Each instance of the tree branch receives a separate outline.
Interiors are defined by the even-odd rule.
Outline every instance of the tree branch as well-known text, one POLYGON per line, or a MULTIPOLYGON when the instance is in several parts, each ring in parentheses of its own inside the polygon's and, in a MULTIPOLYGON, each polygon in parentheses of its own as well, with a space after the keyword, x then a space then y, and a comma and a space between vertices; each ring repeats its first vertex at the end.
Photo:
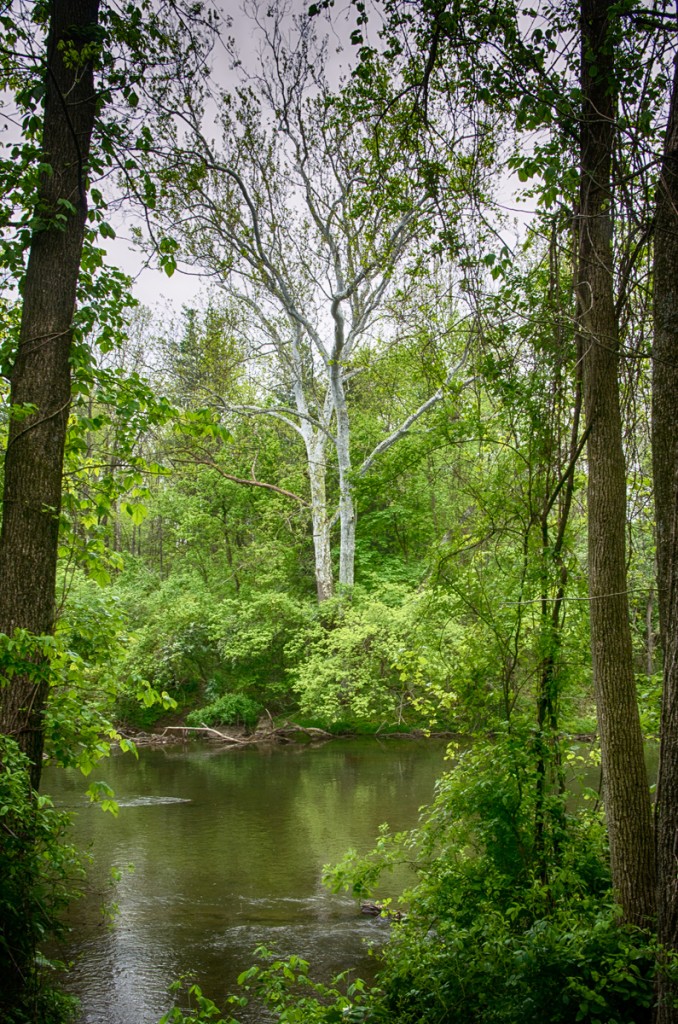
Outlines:
MULTIPOLYGON (((409 416, 386 438, 381 441, 359 467, 358 476, 362 477, 369 470, 376 459, 404 436, 408 434, 411 428, 424 414, 444 398, 445 389, 450 381, 465 365, 469 352, 472 338, 470 336, 461 358, 449 372, 443 385, 415 411, 409 416)), ((473 377, 466 381, 462 387, 468 387, 477 378, 473 377)))
POLYGON ((305 507, 310 507, 309 502, 295 493, 275 485, 254 479, 242 478, 225 472, 217 463, 205 456, 181 459, 171 455, 169 460, 173 463, 186 464, 197 464, 206 466, 212 469, 225 479, 241 485, 263 488, 291 499, 305 507))

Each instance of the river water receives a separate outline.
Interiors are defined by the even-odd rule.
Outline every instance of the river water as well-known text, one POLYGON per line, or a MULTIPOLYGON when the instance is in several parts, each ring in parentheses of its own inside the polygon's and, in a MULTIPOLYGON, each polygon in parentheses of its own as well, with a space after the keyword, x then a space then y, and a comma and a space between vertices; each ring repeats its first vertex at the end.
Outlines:
MULTIPOLYGON (((324 864, 337 862, 350 846, 363 853, 372 848, 380 823, 399 831, 416 825, 419 807, 432 798, 435 779, 444 768, 445 742, 400 740, 338 740, 326 744, 228 750, 198 744, 140 751, 138 761, 130 754, 111 757, 93 775, 113 787, 121 809, 117 819, 86 803, 86 782, 76 771, 45 770, 42 787, 62 807, 74 812, 74 841, 93 856, 86 895, 71 912, 72 936, 60 955, 73 964, 65 986, 82 1000, 82 1024, 154 1024, 169 1005, 168 985, 181 974, 192 973, 206 994, 217 1002, 235 988, 237 975, 254 961, 253 950, 262 942, 282 954, 297 953, 312 962, 312 974, 324 980, 349 967, 364 977, 374 972, 367 944, 381 944, 388 934, 387 922, 362 915, 353 897, 328 893, 320 881, 324 864), (102 912, 102 905, 114 901, 118 907, 112 926, 102 912), (111 867, 121 875, 118 882, 111 882, 111 867)), ((403 877, 391 879, 383 895, 395 895, 408 881, 403 877)), ((250 1021, 265 1019, 259 1012, 250 1021)))

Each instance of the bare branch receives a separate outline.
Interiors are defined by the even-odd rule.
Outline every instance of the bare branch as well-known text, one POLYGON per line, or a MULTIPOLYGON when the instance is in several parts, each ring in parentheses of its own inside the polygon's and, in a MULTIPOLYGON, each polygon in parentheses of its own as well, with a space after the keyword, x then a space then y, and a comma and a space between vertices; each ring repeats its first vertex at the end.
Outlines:
POLYGON ((213 460, 204 455, 191 458, 181 459, 174 456, 170 456, 171 463, 184 464, 194 464, 203 465, 214 470, 223 478, 241 485, 264 488, 293 500, 305 507, 309 507, 309 502, 295 493, 270 483, 251 478, 243 478, 227 473, 213 460))
MULTIPOLYGON (((470 335, 461 358, 451 369, 448 373, 444 383, 437 391, 409 416, 386 438, 381 441, 359 467, 358 476, 362 477, 371 467, 377 458, 403 437, 407 435, 414 424, 427 412, 443 399, 446 388, 450 382, 463 368, 467 360, 473 335, 470 335)), ((474 377, 464 382, 463 387, 467 387, 477 379, 474 377)))

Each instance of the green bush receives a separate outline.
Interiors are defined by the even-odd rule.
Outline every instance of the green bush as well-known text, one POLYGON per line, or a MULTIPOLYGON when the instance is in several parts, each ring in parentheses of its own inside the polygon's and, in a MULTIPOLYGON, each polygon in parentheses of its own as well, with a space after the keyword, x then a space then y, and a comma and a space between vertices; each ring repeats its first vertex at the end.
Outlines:
POLYGON ((156 689, 164 689, 179 701, 205 689, 210 681, 218 677, 221 671, 221 659, 204 623, 195 621, 181 621, 176 609, 173 618, 177 621, 155 620, 146 624, 133 639, 125 667, 132 673, 139 673, 149 680, 156 689))
POLYGON ((545 792, 540 786, 533 734, 515 727, 491 744, 470 748, 457 756, 456 766, 441 778, 435 799, 416 831, 395 837, 384 830, 372 854, 363 858, 352 852, 329 876, 334 889, 349 888, 359 897, 370 896, 383 872, 398 862, 416 864, 418 882, 406 898, 408 913, 383 951, 383 969, 378 978, 382 991, 371 1008, 370 1020, 377 1024, 544 1024, 574 1024, 581 1021, 611 1024, 637 1024, 649 1018, 658 950, 652 934, 621 924, 611 891, 604 827, 599 811, 584 808, 576 815, 571 814, 554 774, 549 776, 545 792))
MULTIPOLYGON (((237 1020, 229 1014, 225 1018, 218 1006, 210 999, 203 995, 201 988, 186 977, 182 977, 170 986, 170 991, 174 1004, 170 1010, 160 1018, 159 1024, 238 1024, 237 1020)), ((235 997, 229 997, 229 1002, 243 1005, 243 1001, 235 997)))
POLYGON ((517 919, 487 907, 477 909, 477 918, 464 928, 451 921, 438 921, 432 930, 425 931, 421 923, 404 927, 387 952, 381 983, 384 993, 371 1019, 392 1024, 413 1024, 432 1019, 441 1024, 575 1024, 582 1021, 612 1024, 641 1024, 652 1004, 656 946, 649 934, 620 924, 613 907, 565 900, 549 917, 535 920, 526 928, 520 926, 520 901, 516 901, 517 919))
POLYGON ((286 647, 305 627, 313 612, 313 605, 299 601, 285 593, 265 592, 241 597, 236 600, 222 600, 213 610, 211 618, 211 636, 218 649, 224 670, 225 684, 219 686, 219 679, 209 683, 207 690, 208 697, 215 698, 222 692, 244 687, 260 696, 267 706, 289 703, 289 684, 287 673, 292 663, 286 647))
POLYGON ((293 667, 289 673, 302 715, 319 718, 328 723, 342 720, 378 726, 424 720, 429 725, 449 723, 454 714, 455 698, 451 667, 458 659, 440 642, 438 612, 424 606, 421 595, 402 585, 388 584, 375 593, 355 589, 350 603, 340 597, 324 602, 313 619, 288 642, 286 652, 293 667))
POLYGON ((250 728, 255 725, 263 709, 256 701, 244 694, 236 693, 227 693, 208 705, 190 712, 186 717, 187 724, 194 727, 198 727, 202 725, 210 726, 227 725, 243 725, 250 728))
MULTIPOLYGON (((251 967, 239 976, 238 983, 245 996, 230 995, 225 998, 227 1007, 245 1008, 251 1003, 265 1009, 267 1019, 293 1024, 362 1024, 368 1020, 368 990, 361 979, 350 979, 348 970, 332 979, 329 985, 312 979, 309 969, 309 963, 295 954, 286 958, 278 957, 266 947, 259 947, 254 954, 262 962, 251 967)), ((221 1009, 187 978, 181 978, 170 987, 174 1005, 157 1024, 238 1024, 237 1020, 227 1011, 221 1009)))
POLYGON ((137 729, 143 731, 152 730, 163 717, 167 715, 167 708, 161 703, 156 703, 150 706, 145 705, 135 693, 123 692, 118 697, 114 706, 114 718, 117 725, 122 729, 137 729))
POLYGON ((47 797, 38 795, 30 786, 27 758, 21 753, 13 740, 3 736, 0 740, 0 1017, 5 1024, 60 1024, 74 1017, 74 1001, 53 990, 46 977, 45 968, 49 966, 38 954, 39 946, 45 939, 61 930, 60 915, 74 895, 74 882, 82 876, 82 869, 74 848, 64 843, 65 832, 70 823, 68 816, 56 811, 47 797))

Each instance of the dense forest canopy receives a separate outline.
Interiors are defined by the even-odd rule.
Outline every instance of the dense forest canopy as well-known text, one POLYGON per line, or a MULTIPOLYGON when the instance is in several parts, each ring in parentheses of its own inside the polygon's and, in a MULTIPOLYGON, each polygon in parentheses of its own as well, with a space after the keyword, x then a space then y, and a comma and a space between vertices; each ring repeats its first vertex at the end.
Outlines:
MULTIPOLYGON (((197 3, 4 2, 0 2, 2 99, 0 308, 3 492, 0 554, 2 863, 1 1006, 10 1021, 51 1020, 35 956, 44 933, 57 927, 72 857, 61 843, 64 823, 37 794, 43 757, 89 772, 114 742, 167 723, 254 729, 261 716, 327 730, 443 730, 476 737, 475 745, 441 781, 436 800, 415 836, 381 838, 374 860, 337 867, 334 882, 364 893, 389 861, 415 858, 421 875, 406 919, 387 948, 379 992, 318 991, 312 1007, 259 967, 248 979, 284 1019, 408 1021, 676 1020, 678 763, 676 637, 678 166, 675 10, 663 2, 495 3, 393 0, 336 11, 328 4, 251 4, 230 17, 197 3), (106 242, 132 223, 135 245, 170 279, 194 273, 204 285, 184 307, 143 308, 124 272, 108 266, 106 242), (604 807, 573 813, 566 799, 574 735, 595 735, 602 763, 604 807), (651 795, 642 751, 647 735, 661 739, 658 793, 651 795)), ((110 793, 94 784, 90 795, 111 807, 110 793)))

